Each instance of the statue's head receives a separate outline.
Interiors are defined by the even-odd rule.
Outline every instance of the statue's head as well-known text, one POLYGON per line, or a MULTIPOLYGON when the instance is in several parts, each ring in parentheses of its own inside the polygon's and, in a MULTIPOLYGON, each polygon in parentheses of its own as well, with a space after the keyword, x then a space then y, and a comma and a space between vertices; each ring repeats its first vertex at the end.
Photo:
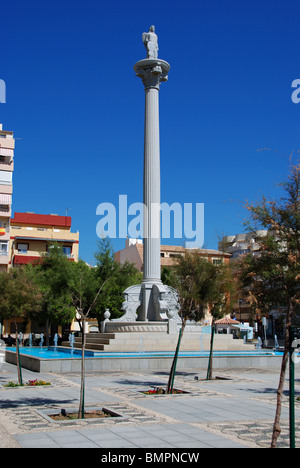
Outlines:
POLYGON ((154 34, 155 30, 155 26, 153 25, 151 25, 149 29, 149 32, 153 32, 154 34))

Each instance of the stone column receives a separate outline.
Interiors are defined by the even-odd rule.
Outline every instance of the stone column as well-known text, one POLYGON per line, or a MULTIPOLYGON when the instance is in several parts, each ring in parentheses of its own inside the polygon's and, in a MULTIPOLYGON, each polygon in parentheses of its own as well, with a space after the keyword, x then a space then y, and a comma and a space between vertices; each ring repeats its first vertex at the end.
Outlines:
POLYGON ((142 310, 139 317, 139 321, 155 320, 155 313, 153 301, 151 298, 153 284, 161 284, 161 271, 160 248, 161 241, 160 234, 160 152, 159 125, 159 96, 160 82, 167 81, 167 77, 170 66, 167 62, 156 58, 147 58, 136 63, 134 67, 137 76, 141 78, 145 87, 145 123, 144 148, 144 246, 142 296, 142 310))

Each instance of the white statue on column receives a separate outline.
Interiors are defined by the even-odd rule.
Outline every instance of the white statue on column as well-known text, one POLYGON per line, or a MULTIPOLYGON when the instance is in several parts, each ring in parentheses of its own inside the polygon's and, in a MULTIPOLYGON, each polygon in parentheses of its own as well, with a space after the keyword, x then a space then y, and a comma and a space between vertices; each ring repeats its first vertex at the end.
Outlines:
POLYGON ((149 29, 149 32, 147 33, 144 32, 142 35, 142 39, 147 51, 147 58, 153 59, 157 59, 158 57, 158 49, 159 51, 158 44, 158 38, 156 34, 155 33, 155 26, 151 25, 149 29))

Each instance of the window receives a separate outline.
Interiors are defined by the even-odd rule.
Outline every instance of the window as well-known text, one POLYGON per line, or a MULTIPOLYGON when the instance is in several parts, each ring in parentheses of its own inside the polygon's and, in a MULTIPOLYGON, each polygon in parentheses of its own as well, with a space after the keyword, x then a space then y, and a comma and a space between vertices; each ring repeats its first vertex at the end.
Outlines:
POLYGON ((72 249, 71 247, 67 246, 63 246, 63 252, 66 256, 71 257, 72 249))
POLYGON ((19 253, 23 253, 27 254, 29 248, 29 244, 22 243, 18 243, 17 246, 18 251, 19 253))
POLYGON ((0 256, 7 256, 8 254, 8 242, 0 242, 0 256))
POLYGON ((222 264, 222 259, 213 259, 213 263, 214 265, 218 265, 222 264))

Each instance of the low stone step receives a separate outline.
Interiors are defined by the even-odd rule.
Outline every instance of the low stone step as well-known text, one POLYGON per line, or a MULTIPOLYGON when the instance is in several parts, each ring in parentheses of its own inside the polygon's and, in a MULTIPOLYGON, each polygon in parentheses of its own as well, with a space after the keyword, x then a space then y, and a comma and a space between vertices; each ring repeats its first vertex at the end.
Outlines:
POLYGON ((115 334, 113 333, 87 333, 86 336, 86 338, 104 338, 113 339, 115 338, 115 334))
MULTIPOLYGON (((85 345, 86 350, 92 350, 103 351, 105 349, 105 345, 103 344, 98 344, 94 343, 88 344, 86 342, 86 347, 85 345)), ((80 349, 82 348, 82 344, 81 343, 77 343, 79 344, 76 344, 75 348, 80 349)))
MULTIPOLYGON (((111 333, 104 334, 102 333, 90 333, 86 334, 86 349, 89 350, 95 350, 100 351, 107 350, 107 348, 110 344, 115 338, 115 334, 111 333)), ((75 337, 74 346, 75 349, 81 349, 82 347, 82 338, 80 335, 79 337, 75 337)), ((62 343, 62 345, 66 347, 70 347, 70 345, 69 341, 67 341, 62 343)))
MULTIPOLYGON (((110 339, 104 338, 86 338, 86 344, 92 344, 90 343, 101 344, 108 344, 110 343, 110 339)), ((82 338, 80 337, 76 338, 75 339, 75 345, 78 344, 82 343, 82 338)))
MULTIPOLYGON (((92 350, 103 351, 107 345, 103 344, 91 343, 90 344, 86 344, 85 348, 87 349, 85 350, 92 350)), ((81 343, 77 342, 79 343, 74 343, 74 349, 81 349, 82 347, 82 343, 80 342, 81 343)), ((64 342, 63 341, 62 346, 70 348, 70 346, 69 342, 64 342)))

